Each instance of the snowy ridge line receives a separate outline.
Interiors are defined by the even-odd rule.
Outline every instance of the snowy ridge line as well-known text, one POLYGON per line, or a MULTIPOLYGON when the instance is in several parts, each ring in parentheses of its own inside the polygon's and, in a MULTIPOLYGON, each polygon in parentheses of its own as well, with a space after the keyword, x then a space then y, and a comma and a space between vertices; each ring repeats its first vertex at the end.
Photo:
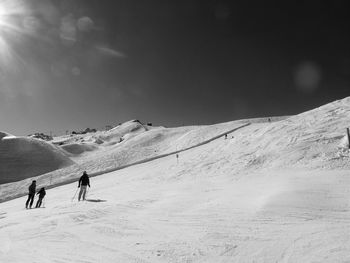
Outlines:
MULTIPOLYGON (((226 135, 248 126, 252 124, 249 121, 248 123, 225 132, 211 138, 193 146, 179 150, 168 153, 162 154, 154 157, 148 158, 132 163, 125 165, 96 172, 90 173, 89 174, 89 178, 93 177, 108 173, 127 168, 132 166, 141 164, 145 163, 172 155, 196 148, 209 143, 226 135)), ((79 176, 69 179, 65 180, 65 181, 53 184, 45 187, 47 189, 46 190, 65 185, 72 183, 77 182, 77 179, 79 179, 81 175, 77 175, 79 176)), ((0 199, 0 203, 6 202, 14 199, 22 197, 27 196, 27 193, 23 194, 20 194, 9 197, 4 199, 0 199)))
POLYGON ((296 115, 286 115, 282 116, 276 116, 264 117, 260 117, 244 119, 245 121, 249 121, 251 123, 264 123, 268 122, 268 119, 270 119, 270 122, 277 122, 288 119, 289 118, 294 116, 296 115))
POLYGON ((204 141, 200 143, 187 148, 163 154, 153 157, 138 161, 133 163, 118 167, 114 168, 110 168, 102 171, 96 172, 89 174, 90 177, 92 177, 111 172, 123 169, 136 165, 141 164, 172 155, 186 151, 191 149, 196 148, 209 143, 219 138, 245 127, 251 124, 252 123, 247 123, 243 125, 242 125, 224 133, 218 135, 208 140, 204 141))

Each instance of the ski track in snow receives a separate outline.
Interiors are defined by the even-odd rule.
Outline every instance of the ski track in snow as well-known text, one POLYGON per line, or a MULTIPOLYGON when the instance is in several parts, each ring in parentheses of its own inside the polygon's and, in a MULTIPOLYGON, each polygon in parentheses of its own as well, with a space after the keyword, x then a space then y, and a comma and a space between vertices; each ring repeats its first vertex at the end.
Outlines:
POLYGON ((347 202, 344 198, 349 180, 344 172, 339 172, 330 179, 329 172, 308 173, 300 172, 283 173, 284 178, 280 180, 280 174, 261 174, 233 181, 231 177, 215 178, 201 177, 170 181, 156 175, 166 172, 159 168, 161 164, 154 163, 154 167, 147 167, 146 164, 94 178, 87 198, 108 200, 104 202, 71 202, 66 193, 74 194, 76 183, 49 190, 45 209, 23 210, 25 197, 1 204, 1 209, 7 211, 7 217, 2 219, 0 229, 0 242, 7 245, 0 249, 0 258, 7 262, 51 262, 306 262, 347 262, 349 258, 350 239, 347 232, 350 226, 350 215, 347 202))

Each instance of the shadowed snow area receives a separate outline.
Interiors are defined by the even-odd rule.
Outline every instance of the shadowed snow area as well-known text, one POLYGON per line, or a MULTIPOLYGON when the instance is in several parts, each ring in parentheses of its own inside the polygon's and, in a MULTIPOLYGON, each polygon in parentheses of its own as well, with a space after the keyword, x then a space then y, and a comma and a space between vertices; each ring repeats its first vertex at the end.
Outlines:
MULTIPOLYGON (((77 164, 37 177, 38 187, 76 180, 84 169, 97 175, 104 170, 109 172, 92 178, 86 202, 76 202, 77 182, 48 189, 44 209, 24 210, 25 197, 14 199, 0 204, 0 260, 7 262, 209 262, 350 262, 350 239, 348 232, 350 225, 349 192, 349 145, 345 136, 350 117, 350 97, 298 115, 280 119, 256 119, 231 122, 216 125, 170 128, 144 126, 137 121, 127 122, 108 131, 70 137, 55 138, 55 143, 61 143, 62 147, 76 143, 94 145, 94 149, 72 153, 72 158, 77 164), (230 130, 226 139, 223 135, 230 130), (28 244, 41 244, 34 247, 28 244)), ((3 200, 26 192, 30 179, 0 186, 0 195, 3 200)))
POLYGON ((67 152, 71 154, 76 155, 81 154, 87 151, 93 151, 97 149, 97 148, 95 145, 91 144, 87 144, 71 143, 73 144, 69 144, 62 146, 62 150, 63 149, 67 152))
POLYGON ((32 138, 22 137, 16 137, 0 131, 0 184, 21 180, 42 174, 71 165, 74 162, 66 156, 62 150, 46 142, 32 138))

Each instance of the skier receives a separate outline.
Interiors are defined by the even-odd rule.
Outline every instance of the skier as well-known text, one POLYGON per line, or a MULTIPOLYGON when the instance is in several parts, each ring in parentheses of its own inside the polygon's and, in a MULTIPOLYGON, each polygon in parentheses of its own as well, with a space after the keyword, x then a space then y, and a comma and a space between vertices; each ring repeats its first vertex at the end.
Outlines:
POLYGON ((227 134, 225 134, 225 141, 227 138, 227 134))
POLYGON ((43 187, 38 191, 37 196, 39 193, 39 198, 36 204, 36 208, 40 208, 43 199, 46 194, 45 188, 43 187))
POLYGON ((26 209, 28 209, 29 201, 30 203, 30 207, 31 209, 34 201, 34 198, 36 190, 36 181, 35 179, 29 187, 28 190, 29 190, 27 202, 26 200, 26 209))
POLYGON ((87 187, 87 186, 91 187, 90 186, 89 178, 86 171, 84 171, 82 176, 81 176, 79 180, 78 189, 80 186, 80 193, 79 191, 78 201, 80 201, 81 197, 85 200, 85 198, 87 187))

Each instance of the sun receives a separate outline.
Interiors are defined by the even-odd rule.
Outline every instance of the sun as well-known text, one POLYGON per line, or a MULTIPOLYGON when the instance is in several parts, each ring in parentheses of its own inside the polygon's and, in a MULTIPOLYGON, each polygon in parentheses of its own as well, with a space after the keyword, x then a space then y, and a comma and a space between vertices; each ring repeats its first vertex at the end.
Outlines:
POLYGON ((28 0, 27 3, 23 0, 0 0, 0 66, 2 72, 6 70, 12 69, 15 63, 18 58, 16 51, 13 47, 13 43, 15 40, 18 41, 19 37, 26 34, 26 30, 23 23, 30 13, 28 6, 28 0))
POLYGON ((3 29, 12 30, 16 30, 16 31, 20 30, 20 25, 18 22, 26 17, 30 12, 28 5, 29 0, 27 3, 23 0, 0 0, 0 30, 5 30, 3 29))
POLYGON ((0 0, 0 30, 2 31, 4 28, 5 26, 6 28, 9 22, 8 20, 9 16, 8 12, 6 6, 7 8, 7 4, 3 1, 0 0))

